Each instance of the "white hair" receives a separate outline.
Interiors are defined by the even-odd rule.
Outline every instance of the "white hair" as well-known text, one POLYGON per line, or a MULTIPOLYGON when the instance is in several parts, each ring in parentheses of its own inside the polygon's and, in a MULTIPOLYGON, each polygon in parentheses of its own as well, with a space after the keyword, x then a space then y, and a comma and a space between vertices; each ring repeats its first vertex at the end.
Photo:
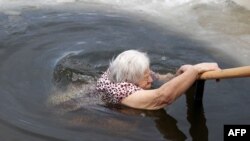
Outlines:
POLYGON ((148 55, 146 53, 135 50, 128 50, 119 54, 115 59, 110 62, 109 71, 110 72, 108 78, 113 82, 125 82, 136 83, 144 76, 144 72, 149 68, 150 63, 148 55))

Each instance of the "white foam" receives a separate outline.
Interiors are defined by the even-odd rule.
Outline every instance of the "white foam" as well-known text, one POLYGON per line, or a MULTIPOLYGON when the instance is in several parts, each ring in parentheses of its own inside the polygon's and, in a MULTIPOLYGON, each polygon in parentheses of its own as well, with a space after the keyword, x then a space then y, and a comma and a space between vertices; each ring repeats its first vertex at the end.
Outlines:
MULTIPOLYGON (((97 3, 112 4, 110 5, 131 6, 135 7, 140 6, 157 5, 162 6, 163 4, 165 8, 170 7, 181 6, 179 5, 194 3, 215 3, 224 2, 227 0, 77 0, 79 1, 75 0, 0 0, 0 8, 3 9, 13 8, 17 8, 21 6, 36 6, 51 5, 55 5, 63 3, 77 3, 78 1, 80 2, 97 3)), ((237 1, 243 1, 241 0, 234 0, 237 1)))
POLYGON ((88 43, 85 41, 80 41, 76 43, 76 45, 80 45, 88 43))
POLYGON ((246 9, 250 10, 250 0, 233 0, 235 3, 241 6, 246 8, 246 9))
POLYGON ((11 16, 17 16, 21 15, 21 12, 20 11, 8 10, 10 11, 7 10, 3 12, 5 13, 4 14, 11 16))
POLYGON ((76 0, 56 0, 56 2, 61 3, 69 3, 76 2, 76 0))
POLYGON ((61 60, 63 60, 61 59, 71 54, 74 55, 72 54, 76 55, 82 52, 84 50, 76 50, 74 51, 62 52, 64 53, 60 54, 60 56, 56 58, 53 62, 54 62, 53 65, 54 66, 61 60))
MULTIPOLYGON (((214 41, 219 35, 226 39, 241 41, 240 45, 245 47, 245 43, 249 48, 249 22, 246 17, 250 17, 248 11, 240 9, 236 9, 230 4, 233 1, 237 4, 250 9, 250 4, 249 0, 4 0, 0 0, 0 12, 3 12, 13 18, 17 18, 21 15, 22 9, 33 8, 42 8, 50 5, 51 7, 60 5, 59 9, 67 8, 77 8, 82 9, 87 8, 90 6, 96 5, 96 7, 104 5, 105 10, 107 10, 106 16, 118 16, 121 14, 112 14, 113 10, 126 11, 136 16, 138 15, 143 17, 147 21, 151 21, 163 27, 167 27, 172 30, 186 34, 191 38, 194 38, 200 40, 211 40, 207 42, 214 41), (210 35, 211 39, 207 38, 210 35)), ((84 12, 78 14, 89 15, 95 15, 99 14, 92 11, 88 13, 84 12)), ((75 44, 79 46, 86 43, 84 41, 80 41, 75 44)), ((225 47, 230 46, 232 50, 235 47, 231 44, 227 43, 225 47)), ((62 13, 62 15, 57 15, 63 17, 69 13, 62 13)), ((221 42, 228 42, 228 40, 221 40, 221 42)), ((220 41, 216 44, 213 46, 218 46, 220 41)), ((40 18, 46 18, 45 15, 40 18)))

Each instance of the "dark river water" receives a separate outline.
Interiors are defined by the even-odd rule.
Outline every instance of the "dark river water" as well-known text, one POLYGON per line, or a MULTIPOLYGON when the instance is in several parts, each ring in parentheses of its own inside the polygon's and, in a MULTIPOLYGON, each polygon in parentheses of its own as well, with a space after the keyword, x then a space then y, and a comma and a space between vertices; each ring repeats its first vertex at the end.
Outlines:
POLYGON ((86 92, 91 83, 95 82, 96 78, 107 68, 110 60, 116 55, 125 50, 136 49, 147 52, 150 56, 152 69, 160 73, 173 72, 182 64, 193 64, 201 62, 218 62, 222 68, 226 68, 238 66, 238 61, 218 50, 209 48, 209 43, 193 39, 186 34, 182 34, 167 26, 163 28, 141 17, 134 16, 115 11, 114 12, 89 9, 85 10, 40 10, 32 9, 23 10, 22 14, 7 15, 1 12, 0 17, 1 22, 0 33, 0 138, 4 141, 33 141, 58 140, 79 141, 86 140, 90 141, 103 140, 121 141, 134 140, 156 141, 161 140, 195 140, 204 141, 208 140, 215 141, 223 140, 223 125, 228 124, 250 124, 250 114, 249 105, 250 101, 249 88, 250 80, 245 78, 239 79, 222 80, 218 83, 209 79, 206 83, 202 105, 198 106, 194 104, 192 92, 185 94, 173 104, 163 109, 155 111, 137 110, 125 107, 110 107, 102 103, 97 96, 86 92))

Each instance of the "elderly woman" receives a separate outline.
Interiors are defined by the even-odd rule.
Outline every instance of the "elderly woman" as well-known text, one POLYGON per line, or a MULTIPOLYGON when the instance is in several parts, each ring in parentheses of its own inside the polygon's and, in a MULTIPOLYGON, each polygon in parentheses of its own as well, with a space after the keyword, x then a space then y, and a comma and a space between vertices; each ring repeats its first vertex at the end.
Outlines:
POLYGON ((112 104, 120 104, 135 108, 142 109, 146 109, 153 110, 162 108, 170 104, 176 100, 180 96, 199 78, 199 74, 207 71, 216 70, 220 69, 216 63, 202 63, 194 65, 182 65, 176 73, 176 77, 165 83, 157 89, 150 89, 151 85, 154 80, 162 80, 167 76, 154 73, 150 69, 150 63, 149 58, 146 53, 141 52, 136 50, 127 50, 118 55, 110 64, 110 65, 106 72, 99 78, 97 82, 96 89, 102 94, 102 98, 104 102, 112 104))

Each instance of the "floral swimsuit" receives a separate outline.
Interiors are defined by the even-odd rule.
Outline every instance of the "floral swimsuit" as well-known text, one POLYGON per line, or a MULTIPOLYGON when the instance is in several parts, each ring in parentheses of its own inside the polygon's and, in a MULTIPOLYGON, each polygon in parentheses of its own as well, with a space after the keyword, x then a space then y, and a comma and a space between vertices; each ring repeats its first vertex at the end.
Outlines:
POLYGON ((97 91, 101 92, 101 96, 103 101, 107 103, 113 104, 117 104, 121 103, 121 100, 126 97, 130 95, 139 90, 141 90, 143 89, 139 87, 132 83, 125 82, 115 83, 110 81, 108 77, 108 71, 107 71, 101 76, 102 77, 98 79, 96 87, 97 91))

